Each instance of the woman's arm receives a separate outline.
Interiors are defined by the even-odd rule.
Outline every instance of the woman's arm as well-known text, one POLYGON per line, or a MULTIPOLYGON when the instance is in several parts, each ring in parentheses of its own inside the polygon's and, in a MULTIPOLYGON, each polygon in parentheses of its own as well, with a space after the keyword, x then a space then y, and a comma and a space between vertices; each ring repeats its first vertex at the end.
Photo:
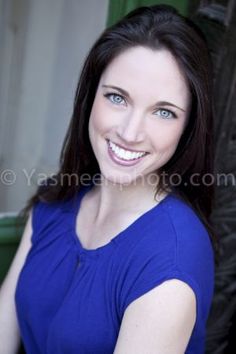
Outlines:
POLYGON ((20 272, 22 268, 31 245, 32 226, 31 225, 31 212, 30 214, 21 241, 16 254, 9 270, 0 290, 0 341, 1 353, 8 354, 16 354, 19 347, 20 338, 18 325, 15 306, 15 291, 18 278, 20 272))
POLYGON ((196 299, 193 290, 185 283, 177 279, 173 279, 167 281, 156 287, 130 304, 125 311, 115 349, 114 354, 184 354, 194 326, 196 318, 196 299))

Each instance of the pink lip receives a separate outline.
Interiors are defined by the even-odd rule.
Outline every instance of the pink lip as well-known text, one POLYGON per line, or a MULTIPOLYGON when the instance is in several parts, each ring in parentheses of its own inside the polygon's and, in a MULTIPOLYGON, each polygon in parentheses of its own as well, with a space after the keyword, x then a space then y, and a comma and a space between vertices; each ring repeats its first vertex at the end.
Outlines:
MULTIPOLYGON (((117 157, 112 150, 109 145, 108 140, 107 142, 108 148, 108 152, 111 159, 117 164, 124 166, 133 166, 139 163, 146 155, 143 156, 135 160, 128 160, 130 161, 123 160, 117 157)), ((129 150, 132 151, 134 150, 129 150)), ((120 146, 119 144, 118 146, 120 146)))

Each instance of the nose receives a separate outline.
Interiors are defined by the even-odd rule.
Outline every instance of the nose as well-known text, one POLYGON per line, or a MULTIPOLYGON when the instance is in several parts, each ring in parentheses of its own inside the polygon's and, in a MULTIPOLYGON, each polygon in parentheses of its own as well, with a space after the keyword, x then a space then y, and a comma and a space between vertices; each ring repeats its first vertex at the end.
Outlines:
POLYGON ((130 114, 125 116, 120 124, 117 128, 117 134, 121 140, 122 140, 128 143, 138 143, 143 141, 145 136, 145 119, 144 114, 133 111, 134 112, 130 112, 130 114))

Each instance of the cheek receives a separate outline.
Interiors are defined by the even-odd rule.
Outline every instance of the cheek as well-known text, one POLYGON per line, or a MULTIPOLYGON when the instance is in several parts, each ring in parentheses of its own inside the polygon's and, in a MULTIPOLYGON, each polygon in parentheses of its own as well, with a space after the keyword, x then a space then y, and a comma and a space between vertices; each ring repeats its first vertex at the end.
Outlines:
POLYGON ((104 105, 100 101, 95 99, 94 104, 91 111, 89 122, 89 135, 100 133, 104 132, 106 129, 108 119, 107 118, 107 114, 105 108, 104 110, 104 105))
POLYGON ((168 127, 163 127, 162 125, 162 128, 157 130, 159 131, 155 134, 152 133, 152 140, 156 150, 159 151, 167 151, 174 152, 176 149, 183 131, 182 125, 181 127, 172 128, 168 127))

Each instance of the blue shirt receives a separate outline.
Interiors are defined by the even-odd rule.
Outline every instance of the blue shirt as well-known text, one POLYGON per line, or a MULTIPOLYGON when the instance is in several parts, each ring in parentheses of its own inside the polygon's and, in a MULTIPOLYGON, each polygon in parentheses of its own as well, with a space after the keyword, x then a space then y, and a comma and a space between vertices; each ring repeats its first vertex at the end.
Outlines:
POLYGON ((207 231, 191 207, 171 193, 157 205, 145 213, 124 230, 117 235, 107 244, 96 249, 84 249, 76 232, 76 219, 82 197, 89 188, 84 187, 77 195, 66 202, 43 203, 39 202, 33 207, 32 222, 33 229, 32 246, 28 254, 18 280, 15 296, 18 319, 23 343, 28 354, 112 354, 115 347, 123 315, 127 307, 130 303, 166 280, 175 278, 187 283, 195 293, 197 304, 197 313, 196 322, 186 352, 190 354, 204 354, 206 323, 213 295, 214 279, 214 264, 212 247, 207 231))

